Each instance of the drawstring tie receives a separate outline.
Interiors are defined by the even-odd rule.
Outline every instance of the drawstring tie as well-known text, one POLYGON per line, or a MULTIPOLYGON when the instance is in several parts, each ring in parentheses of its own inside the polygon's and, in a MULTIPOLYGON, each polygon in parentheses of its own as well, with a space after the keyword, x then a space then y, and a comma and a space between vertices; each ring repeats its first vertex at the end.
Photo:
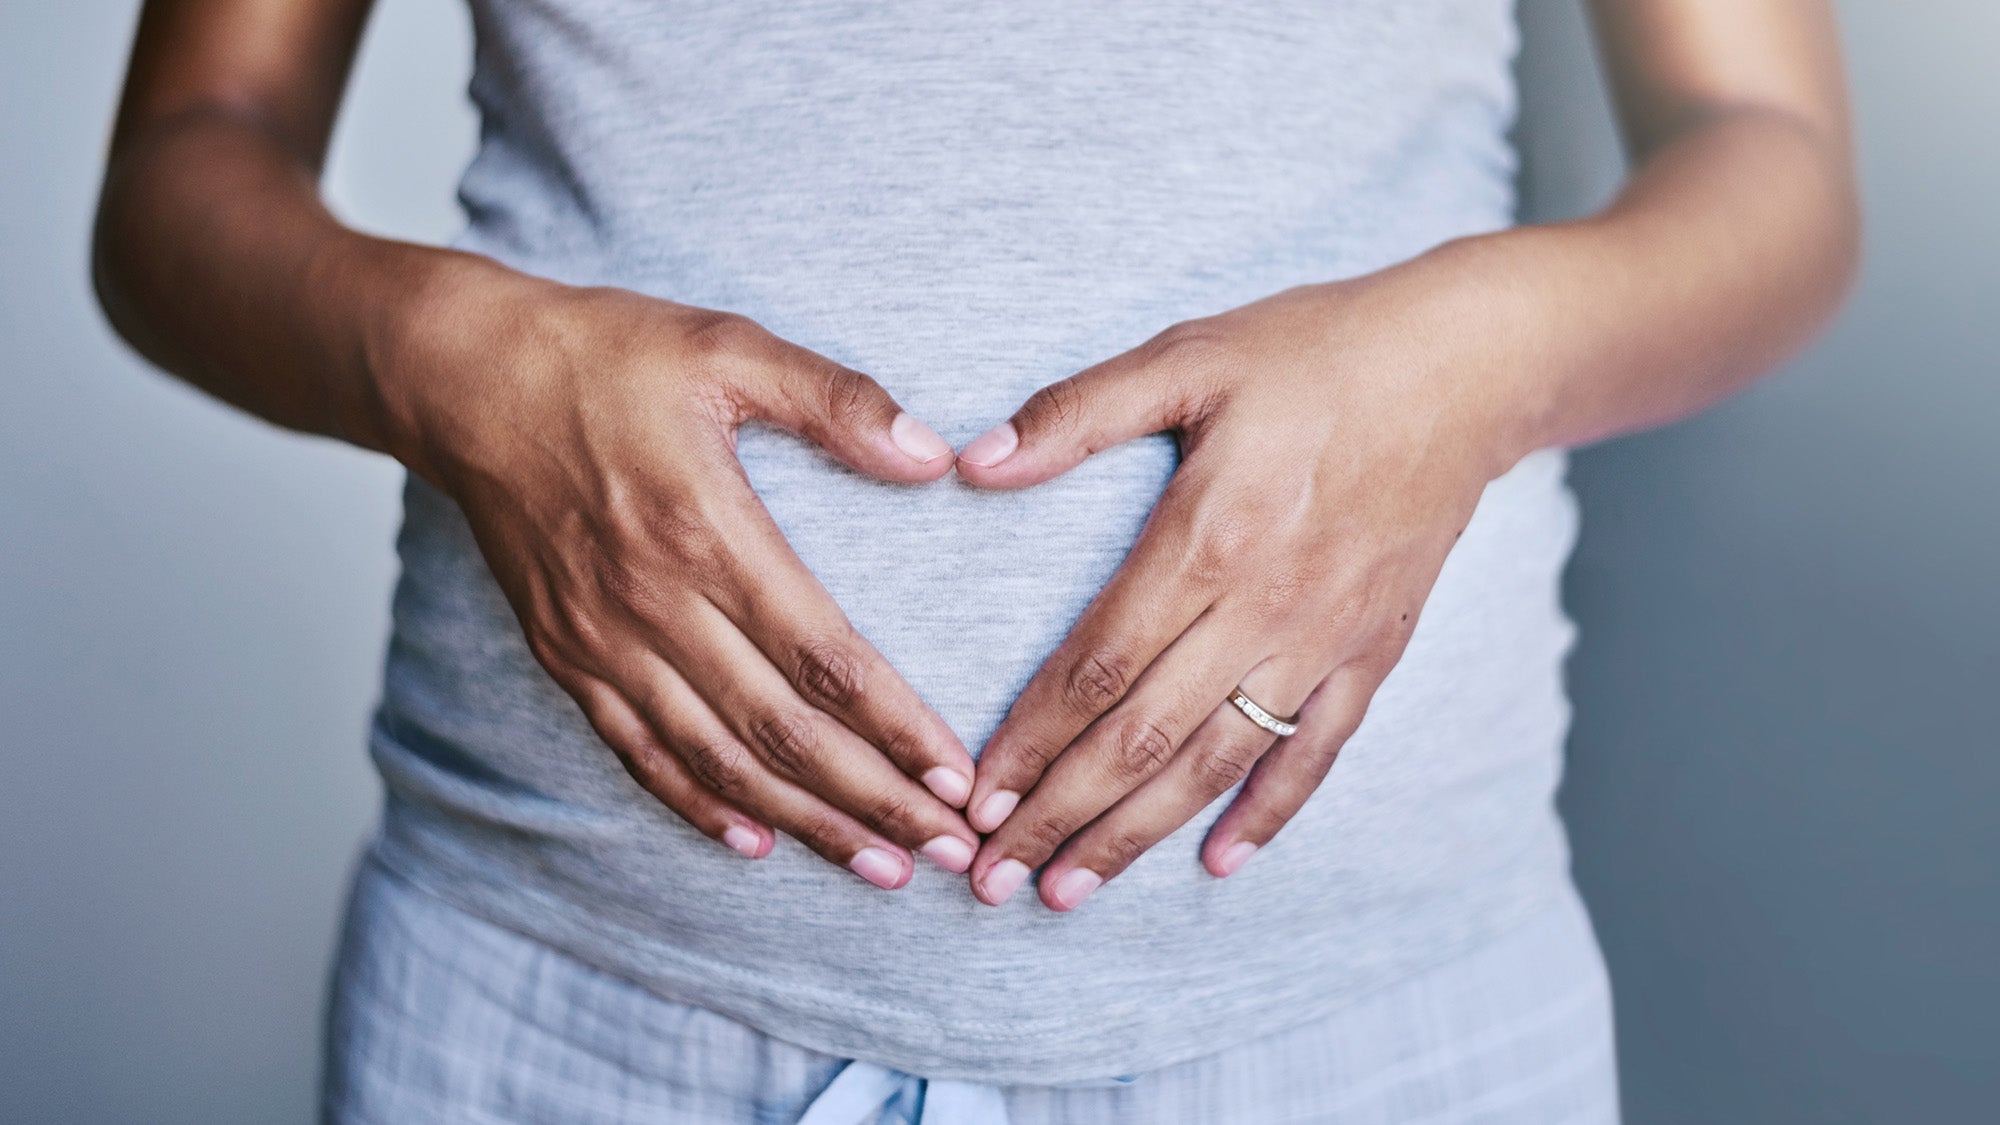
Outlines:
MULTIPOLYGON (((808 1107, 797 1125, 1009 1125, 1004 1095, 996 1085, 948 1079, 927 1079, 872 1063, 851 1060, 808 1107)), ((1137 1075, 1060 1084, 1066 1087, 1105 1087, 1131 1084, 1137 1075)))

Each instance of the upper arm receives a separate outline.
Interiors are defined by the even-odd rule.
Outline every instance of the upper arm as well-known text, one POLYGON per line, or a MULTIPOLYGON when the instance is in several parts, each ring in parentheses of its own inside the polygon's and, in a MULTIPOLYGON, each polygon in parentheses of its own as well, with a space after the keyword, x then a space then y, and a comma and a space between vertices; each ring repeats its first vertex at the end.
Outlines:
POLYGON ((1844 151, 1849 144, 1848 107, 1832 0, 1590 0, 1592 15, 1628 144, 1642 156, 1716 114, 1755 110, 1778 113, 1819 134, 1844 151))
POLYGON ((372 0, 148 0, 142 11, 113 142, 114 160, 162 125, 193 115, 225 115, 253 123, 315 170, 325 155, 340 98, 372 0))

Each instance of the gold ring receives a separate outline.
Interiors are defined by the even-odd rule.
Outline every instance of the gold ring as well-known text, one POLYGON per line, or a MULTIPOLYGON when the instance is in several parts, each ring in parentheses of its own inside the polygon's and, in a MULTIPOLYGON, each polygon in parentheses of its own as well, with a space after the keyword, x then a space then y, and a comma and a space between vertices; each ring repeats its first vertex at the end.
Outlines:
POLYGON ((1288 737, 1298 733, 1297 715, 1288 719, 1278 717, 1249 698, 1239 687, 1230 694, 1229 701, 1251 721, 1261 728, 1279 737, 1288 737))

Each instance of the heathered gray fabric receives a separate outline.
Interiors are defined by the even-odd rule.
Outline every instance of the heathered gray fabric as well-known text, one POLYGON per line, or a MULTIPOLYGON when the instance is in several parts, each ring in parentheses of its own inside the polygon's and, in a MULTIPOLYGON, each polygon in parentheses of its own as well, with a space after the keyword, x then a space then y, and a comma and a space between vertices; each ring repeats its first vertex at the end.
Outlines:
MULTIPOLYGON (((471 222, 461 244, 546 277, 609 284, 750 315, 777 333, 868 372, 956 443, 1003 419, 1034 388, 1140 342, 1161 328, 1298 284, 1360 274, 1511 219, 1512 14, 1507 0, 909 3, 476 0, 484 144, 462 187, 471 222)), ((382 857, 416 884, 595 967, 814 1049, 933 1077, 1049 1083, 1155 1069, 1325 1015, 1380 987, 1467 952, 1566 891, 1566 846, 1551 804, 1567 717, 1560 667, 1573 635, 1557 597, 1576 517, 1553 450, 1495 481, 1444 570, 1407 652, 1325 786, 1273 845, 1224 882, 1200 870, 1197 848, 1221 801, 1066 917, 1022 894, 997 911, 975 903, 960 878, 923 865, 909 888, 884 894, 790 843, 751 863, 700 836, 641 792, 533 661, 457 510, 419 482, 409 485, 395 628, 373 749, 390 791, 382 857)), ((981 494, 950 481, 915 489, 860 480, 788 435, 748 430, 740 454, 782 528, 854 622, 975 750, 1128 548, 1176 462, 1165 436, 1111 450, 1057 483, 1015 494, 981 494)))

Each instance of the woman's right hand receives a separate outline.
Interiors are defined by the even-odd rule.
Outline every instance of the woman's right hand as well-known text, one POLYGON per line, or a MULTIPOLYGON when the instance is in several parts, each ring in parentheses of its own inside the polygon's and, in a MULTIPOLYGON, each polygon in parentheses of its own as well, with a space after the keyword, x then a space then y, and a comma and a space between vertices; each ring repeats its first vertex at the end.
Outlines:
POLYGON ((406 420, 405 463, 458 502, 542 666, 572 697, 636 781, 702 832, 753 858, 769 854, 775 828, 884 889, 907 883, 916 850, 952 872, 965 872, 979 841, 959 812, 970 791, 973 761, 949 727, 857 631, 787 544, 734 455, 738 425, 754 418, 803 435, 858 472, 911 485, 938 480, 954 463, 950 445, 900 408, 874 380, 772 335, 746 318, 608 289, 580 289, 524 277, 482 261, 427 289, 378 363, 399 401, 387 411, 406 420))

